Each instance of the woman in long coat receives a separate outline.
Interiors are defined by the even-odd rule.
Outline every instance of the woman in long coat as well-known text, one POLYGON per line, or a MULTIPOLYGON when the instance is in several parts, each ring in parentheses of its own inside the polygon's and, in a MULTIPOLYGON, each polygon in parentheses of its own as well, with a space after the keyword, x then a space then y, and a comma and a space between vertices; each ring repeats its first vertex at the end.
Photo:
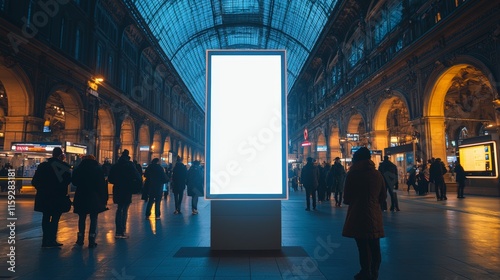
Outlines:
POLYGON ((81 246, 84 242, 85 227, 87 215, 90 215, 89 242, 89 248, 93 248, 97 245, 95 241, 96 239, 98 214, 106 210, 107 210, 108 188, 105 178, 104 172, 93 155, 87 155, 73 172, 72 179, 72 183, 77 187, 75 193, 73 204, 74 204, 74 212, 79 215, 77 240, 76 243, 81 246))
POLYGON ((386 199, 386 192, 383 177, 380 172, 376 170, 374 162, 370 160, 370 152, 367 148, 362 147, 353 155, 353 164, 348 173, 345 181, 344 198, 344 203, 349 205, 342 235, 346 237, 355 238, 358 248, 361 270, 355 277, 355 279, 378 279, 378 273, 381 261, 380 244, 378 240, 384 236, 384 232, 381 205, 386 199))

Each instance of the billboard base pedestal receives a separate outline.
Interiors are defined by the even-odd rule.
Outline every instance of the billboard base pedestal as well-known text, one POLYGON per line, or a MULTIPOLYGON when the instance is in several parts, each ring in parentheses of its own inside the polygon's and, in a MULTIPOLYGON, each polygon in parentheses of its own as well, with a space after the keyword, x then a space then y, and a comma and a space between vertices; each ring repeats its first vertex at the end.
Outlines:
POLYGON ((211 250, 281 250, 281 243, 282 239, 281 230, 281 200, 211 200, 211 250))

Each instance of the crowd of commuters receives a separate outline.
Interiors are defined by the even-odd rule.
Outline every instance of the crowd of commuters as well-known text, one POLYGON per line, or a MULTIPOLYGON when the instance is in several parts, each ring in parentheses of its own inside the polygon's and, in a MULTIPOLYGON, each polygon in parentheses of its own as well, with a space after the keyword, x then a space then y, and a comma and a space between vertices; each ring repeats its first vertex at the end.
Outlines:
POLYGON ((53 148, 52 157, 38 166, 32 180, 32 184, 36 190, 34 211, 42 212, 42 229, 43 233, 42 248, 58 247, 64 245, 57 241, 58 224, 62 213, 69 212, 73 204, 73 212, 78 214, 78 230, 76 234, 76 245, 81 246, 85 244, 86 223, 87 217, 91 218, 88 233, 88 247, 93 248, 97 246, 96 242, 99 213, 110 209, 107 207, 108 195, 108 182, 113 185, 113 202, 116 206, 115 221, 115 239, 128 239, 126 229, 129 207, 132 202, 132 195, 142 191, 146 198, 147 203, 145 211, 146 219, 150 217, 153 204, 155 205, 155 218, 160 219, 160 205, 163 197, 167 198, 169 182, 174 196, 176 210, 173 214, 180 214, 181 204, 186 184, 188 188, 187 194, 192 198, 192 215, 198 214, 198 198, 204 195, 203 186, 203 171, 199 161, 194 161, 189 171, 182 162, 182 158, 178 157, 174 168, 163 168, 158 158, 154 158, 142 175, 142 168, 131 160, 128 150, 124 150, 114 166, 107 160, 101 166, 93 155, 83 156, 79 165, 72 170, 70 165, 65 162, 65 155, 61 148, 53 148), (69 183, 76 187, 73 200, 68 196, 69 183), (145 179, 143 184, 143 174, 145 179))

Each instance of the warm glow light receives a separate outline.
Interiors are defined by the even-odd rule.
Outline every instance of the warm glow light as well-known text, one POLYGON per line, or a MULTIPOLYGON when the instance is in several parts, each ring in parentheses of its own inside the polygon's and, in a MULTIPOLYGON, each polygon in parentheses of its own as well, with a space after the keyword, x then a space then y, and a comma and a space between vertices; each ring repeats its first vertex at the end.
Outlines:
POLYGON ((100 83, 104 81, 105 80, 101 77, 98 77, 94 79, 95 83, 100 83))

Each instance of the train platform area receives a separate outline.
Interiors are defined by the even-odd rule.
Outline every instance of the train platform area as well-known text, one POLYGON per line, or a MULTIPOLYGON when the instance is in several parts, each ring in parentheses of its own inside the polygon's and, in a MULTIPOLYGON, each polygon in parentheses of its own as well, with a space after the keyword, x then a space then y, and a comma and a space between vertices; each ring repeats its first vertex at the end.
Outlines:
MULTIPOLYGON (((163 201, 160 220, 145 218, 145 203, 136 194, 130 207, 127 231, 129 239, 114 239, 116 205, 109 201, 110 210, 99 214, 97 247, 89 249, 86 239, 83 247, 75 246, 78 216, 70 212, 63 215, 59 224, 58 241, 65 244, 59 248, 41 248, 42 235, 41 224, 42 214, 33 211, 34 197, 26 193, 16 196, 13 216, 8 213, 8 197, 2 192, 0 214, 3 224, 0 228, 0 279, 163 279, 352 279, 359 269, 357 248, 353 239, 342 237, 341 232, 348 206, 339 208, 332 202, 319 203, 316 211, 305 212, 305 191, 290 192, 289 200, 282 201, 282 251, 210 251, 210 202, 201 199, 198 207, 199 215, 191 215, 190 198, 184 197, 181 214, 174 215, 173 196, 163 201)), ((400 190, 398 194, 401 212, 384 212, 385 238, 381 239, 382 261, 379 278, 385 280, 419 280, 423 279, 450 280, 473 279, 500 279, 500 197, 468 196, 464 199, 457 199, 455 193, 448 193, 448 201, 437 201, 433 195, 420 196, 400 190)))

